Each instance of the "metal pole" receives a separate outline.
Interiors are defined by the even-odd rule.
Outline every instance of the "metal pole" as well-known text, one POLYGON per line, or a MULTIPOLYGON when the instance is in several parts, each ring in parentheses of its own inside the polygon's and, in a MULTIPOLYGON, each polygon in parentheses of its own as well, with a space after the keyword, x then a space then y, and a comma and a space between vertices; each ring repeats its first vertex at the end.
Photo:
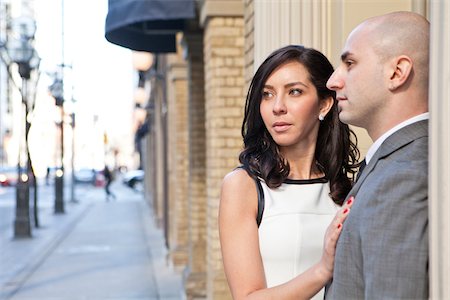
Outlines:
POLYGON ((72 149, 71 164, 71 171, 72 169, 71 178, 71 200, 69 200, 73 203, 77 203, 78 202, 75 197, 75 171, 74 167, 75 153, 75 114, 76 113, 72 112, 71 117, 72 138, 72 143, 71 145, 72 149))
POLYGON ((63 161, 64 145, 63 146, 64 141, 63 124, 64 112, 62 104, 60 107, 61 113, 61 119, 59 124, 60 138, 60 163, 59 167, 56 172, 55 181, 55 213, 64 213, 64 168, 63 161))

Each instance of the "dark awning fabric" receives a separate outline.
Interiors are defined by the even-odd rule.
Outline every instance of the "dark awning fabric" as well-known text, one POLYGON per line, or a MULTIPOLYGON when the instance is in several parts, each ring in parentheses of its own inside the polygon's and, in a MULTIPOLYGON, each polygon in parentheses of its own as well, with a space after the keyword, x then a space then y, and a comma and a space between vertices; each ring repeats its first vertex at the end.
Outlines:
POLYGON ((144 51, 156 53, 176 52, 176 47, 175 34, 183 30, 187 19, 191 19, 195 17, 195 5, 194 0, 108 0, 108 13, 106 18, 105 31, 105 37, 109 42, 137 51, 144 51))

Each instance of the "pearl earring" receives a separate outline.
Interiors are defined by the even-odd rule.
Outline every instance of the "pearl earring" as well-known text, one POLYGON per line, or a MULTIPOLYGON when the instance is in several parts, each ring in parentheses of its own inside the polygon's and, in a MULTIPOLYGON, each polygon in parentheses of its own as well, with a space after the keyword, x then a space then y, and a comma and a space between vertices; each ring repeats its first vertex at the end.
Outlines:
POLYGON ((323 114, 319 114, 318 120, 319 119, 321 121, 325 120, 324 119, 324 115, 323 114))

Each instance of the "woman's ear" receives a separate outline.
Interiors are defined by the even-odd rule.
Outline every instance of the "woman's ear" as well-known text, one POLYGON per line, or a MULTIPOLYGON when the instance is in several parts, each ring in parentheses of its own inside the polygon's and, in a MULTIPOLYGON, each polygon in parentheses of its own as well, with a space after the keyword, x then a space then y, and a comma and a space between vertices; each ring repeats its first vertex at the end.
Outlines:
POLYGON ((403 85, 409 78, 412 71, 413 64, 411 58, 405 55, 402 55, 397 57, 393 60, 389 70, 390 75, 388 87, 390 91, 392 91, 403 85))
POLYGON ((321 114, 324 118, 326 116, 331 109, 334 103, 334 101, 333 97, 329 96, 331 97, 324 98, 326 99, 321 100, 320 105, 320 116, 321 114))

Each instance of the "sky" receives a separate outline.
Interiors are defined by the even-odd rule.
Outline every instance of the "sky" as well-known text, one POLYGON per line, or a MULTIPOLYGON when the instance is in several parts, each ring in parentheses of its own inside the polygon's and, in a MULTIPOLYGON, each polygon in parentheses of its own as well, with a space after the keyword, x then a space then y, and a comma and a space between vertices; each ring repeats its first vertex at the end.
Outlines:
MULTIPOLYGON (((34 0, 34 6, 37 29, 35 40, 35 47, 41 58, 39 88, 41 97, 37 99, 42 102, 48 86, 52 83, 53 79, 46 74, 55 71, 61 63, 64 54, 64 64, 72 66, 65 69, 64 75, 65 83, 65 100, 76 99, 75 105, 68 101, 66 105, 66 111, 74 110, 77 115, 77 124, 76 138, 78 154, 76 159, 78 167, 92 167, 101 168, 104 162, 102 158, 103 144, 103 132, 107 133, 109 146, 122 148, 125 155, 130 155, 132 151, 131 122, 133 106, 133 95, 136 77, 132 67, 130 50, 110 43, 104 38, 104 27, 107 11, 107 0, 34 0), (64 50, 62 50, 62 34, 64 34, 64 50), (61 7, 64 3, 64 18, 61 7), (64 31, 61 30, 61 23, 64 23, 64 31)), ((40 133, 35 135, 42 138, 46 129, 43 127, 35 130, 40 133)), ((41 111, 46 109, 41 107, 41 111)))

